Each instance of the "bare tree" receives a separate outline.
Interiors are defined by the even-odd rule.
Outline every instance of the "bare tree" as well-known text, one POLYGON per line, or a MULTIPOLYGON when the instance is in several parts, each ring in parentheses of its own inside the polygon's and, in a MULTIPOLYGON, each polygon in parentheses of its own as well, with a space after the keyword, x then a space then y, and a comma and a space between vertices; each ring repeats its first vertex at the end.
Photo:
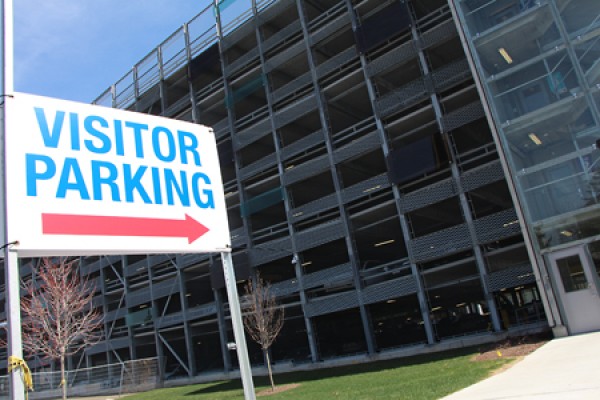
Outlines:
POLYGON ((101 337, 102 315, 98 310, 92 307, 92 299, 95 288, 84 278, 79 277, 77 261, 62 259, 43 259, 40 265, 31 280, 23 283, 25 295, 22 299, 21 304, 23 319, 23 346, 28 353, 40 355, 52 359, 60 361, 61 383, 63 400, 67 395, 67 387, 65 377, 65 360, 67 356, 77 353, 86 347, 97 343, 101 337))
POLYGON ((284 320, 284 310, 277 301, 275 296, 271 290, 271 285, 264 281, 258 273, 256 278, 247 282, 245 286, 245 298, 242 305, 244 313, 243 321, 246 330, 252 339, 260 345, 267 363, 268 372, 272 390, 275 388, 269 354, 269 349, 277 337, 282 328, 284 320))

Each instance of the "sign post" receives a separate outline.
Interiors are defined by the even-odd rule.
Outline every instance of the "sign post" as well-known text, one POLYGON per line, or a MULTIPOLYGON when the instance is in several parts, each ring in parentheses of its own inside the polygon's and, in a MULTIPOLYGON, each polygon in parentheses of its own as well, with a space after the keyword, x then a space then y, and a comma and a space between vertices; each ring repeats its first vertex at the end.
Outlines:
MULTIPOLYGON (((18 254, 16 250, 11 248, 12 244, 5 247, 4 261, 6 284, 7 334, 8 332, 8 338, 7 355, 23 359, 21 328, 20 303, 20 281, 18 265, 18 254)), ((25 388, 22 376, 23 371, 15 367, 9 374, 9 387, 10 395, 12 400, 23 400, 25 397, 25 388)))
POLYGON ((255 399, 255 395, 253 385, 250 365, 241 314, 241 309, 237 292, 235 273, 233 265, 231 253, 228 252, 221 253, 226 288, 230 309, 234 336, 240 369, 240 372, 244 390, 244 395, 246 400, 255 399))
MULTIPOLYGON (((212 129, 201 125, 149 115, 14 92, 6 101, 5 172, 6 242, 18 241, 18 256, 26 257, 180 253, 221 253, 242 380, 246 400, 255 398, 231 254, 231 242, 216 140, 212 129)), ((11 292, 18 299, 18 287, 11 292)), ((16 260, 16 252, 8 252, 16 260)))
MULTIPOLYGON (((18 266, 18 254, 15 248, 7 241, 8 235, 6 222, 2 228, 2 241, 1 245, 4 252, 4 260, 6 300, 7 330, 8 341, 7 348, 7 357, 12 356, 23 359, 21 328, 20 303, 20 276, 18 266)), ((2 0, 3 33, 2 44, 2 91, 2 99, 7 100, 14 90, 14 60, 13 37, 13 7, 12 0, 2 0)), ((2 109, 2 137, 0 154, 2 158, 1 166, 2 170, 1 178, 2 202, 1 211, 4 223, 8 214, 6 199, 6 147, 5 143, 7 122, 6 103, 2 109)), ((15 367, 9 374, 9 388, 10 398, 14 400, 23 400, 25 396, 25 386, 21 375, 22 371, 15 367)))

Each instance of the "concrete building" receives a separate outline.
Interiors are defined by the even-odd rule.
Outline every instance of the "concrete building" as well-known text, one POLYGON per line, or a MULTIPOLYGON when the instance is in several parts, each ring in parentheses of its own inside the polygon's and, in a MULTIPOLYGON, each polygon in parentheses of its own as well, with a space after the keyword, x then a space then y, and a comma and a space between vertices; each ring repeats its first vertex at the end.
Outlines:
MULTIPOLYGON (((310 364, 345 357, 356 359, 413 354, 552 329, 558 336, 600 329, 600 253, 598 151, 600 135, 600 3, 596 0, 282 0, 276 1, 226 0, 207 7, 165 41, 94 102, 98 104, 212 125, 218 140, 237 276, 242 281, 258 272, 275 287, 287 315, 283 330, 272 349, 275 365, 310 364)), ((226 346, 233 339, 219 257, 209 255, 136 256, 82 257, 82 272, 97 281, 97 304, 105 313, 106 339, 72 364, 98 365, 122 360, 156 356, 164 357, 165 378, 228 371, 236 367, 235 355, 226 346)), ((259 348, 250 344, 252 363, 262 364, 259 348)))

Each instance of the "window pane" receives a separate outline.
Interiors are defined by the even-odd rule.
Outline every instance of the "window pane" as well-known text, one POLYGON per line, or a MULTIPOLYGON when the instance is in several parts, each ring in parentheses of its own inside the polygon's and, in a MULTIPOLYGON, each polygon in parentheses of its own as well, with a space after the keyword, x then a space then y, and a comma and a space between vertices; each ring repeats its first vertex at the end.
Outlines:
POLYGON ((572 292, 588 288, 588 284, 579 256, 578 255, 563 258, 556 261, 565 292, 572 292))
POLYGON ((589 247, 595 267, 596 273, 600 279, 600 241, 597 241, 590 244, 589 247))

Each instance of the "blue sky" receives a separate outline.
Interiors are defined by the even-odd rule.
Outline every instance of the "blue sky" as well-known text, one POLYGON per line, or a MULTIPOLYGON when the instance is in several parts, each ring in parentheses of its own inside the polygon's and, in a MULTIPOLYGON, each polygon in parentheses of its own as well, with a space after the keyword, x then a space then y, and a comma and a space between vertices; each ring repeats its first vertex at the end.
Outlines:
POLYGON ((178 28, 197 14, 208 4, 206 0, 14 0, 15 50, 15 91, 85 102, 90 102, 129 71, 133 66, 178 28))

